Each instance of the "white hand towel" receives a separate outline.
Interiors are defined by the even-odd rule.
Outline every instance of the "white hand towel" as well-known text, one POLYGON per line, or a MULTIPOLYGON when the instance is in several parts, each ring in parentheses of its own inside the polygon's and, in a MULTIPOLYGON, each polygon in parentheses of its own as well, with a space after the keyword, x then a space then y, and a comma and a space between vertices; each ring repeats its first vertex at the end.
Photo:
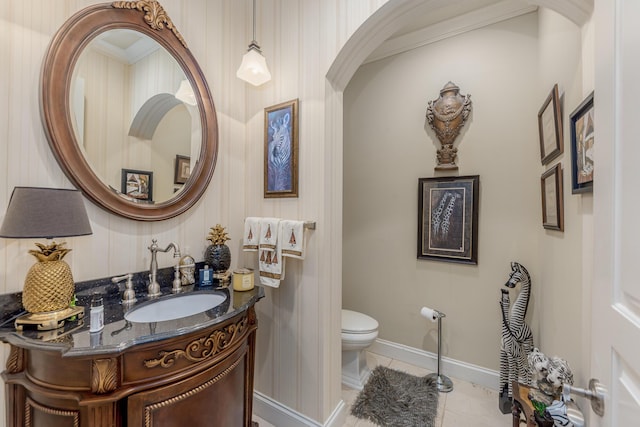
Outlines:
MULTIPOLYGON (((282 241, 281 235, 276 241, 275 248, 272 250, 264 250, 261 245, 259 252, 259 271, 260 283, 263 285, 278 288, 280 285, 280 281, 284 279, 285 273, 285 260, 282 255, 282 248, 280 244, 282 241)), ((278 222, 273 230, 272 234, 277 236, 281 233, 280 220, 278 222)))
MULTIPOLYGON (((259 249, 267 251, 275 251, 278 238, 278 234, 280 219, 278 218, 260 218, 260 230, 259 249)), ((262 258, 262 254, 260 257, 262 258)))
POLYGON ((280 241, 280 245, 282 248, 282 255, 286 257, 301 259, 305 258, 306 237, 305 234, 304 221, 290 220, 283 220, 280 224, 282 231, 280 241))
POLYGON ((258 249, 260 237, 260 222, 261 218, 255 217, 246 217, 244 226, 243 249, 245 251, 257 251, 258 249))

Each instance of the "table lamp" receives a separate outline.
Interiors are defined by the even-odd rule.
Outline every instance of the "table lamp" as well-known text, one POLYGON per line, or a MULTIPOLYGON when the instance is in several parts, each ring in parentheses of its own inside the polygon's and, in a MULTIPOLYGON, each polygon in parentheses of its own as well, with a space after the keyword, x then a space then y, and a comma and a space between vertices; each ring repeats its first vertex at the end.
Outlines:
MULTIPOLYGON (((76 190, 30 187, 15 187, 11 196, 5 217, 0 228, 0 237, 21 239, 30 238, 45 238, 49 239, 93 234, 91 228, 80 192, 76 190)), ((64 248, 65 244, 53 241, 49 244, 35 243, 39 250, 30 250, 29 253, 35 256, 38 262, 32 266, 27 274, 22 295, 22 303, 28 313, 15 320, 16 329, 21 330, 24 325, 36 326, 38 330, 50 330, 63 326, 65 320, 74 316, 83 317, 85 308, 71 306, 74 295, 75 286, 70 267, 62 258, 71 250, 64 248)))

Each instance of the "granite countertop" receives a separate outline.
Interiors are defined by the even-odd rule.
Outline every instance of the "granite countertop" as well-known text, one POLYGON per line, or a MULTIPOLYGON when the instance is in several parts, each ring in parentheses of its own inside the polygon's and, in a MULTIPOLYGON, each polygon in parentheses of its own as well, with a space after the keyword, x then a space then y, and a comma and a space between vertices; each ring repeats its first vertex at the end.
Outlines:
MULTIPOLYGON (((216 293, 226 297, 225 301, 213 309, 186 317, 158 322, 140 323, 127 321, 124 317, 126 311, 133 310, 149 301, 140 285, 136 284, 136 294, 138 301, 129 307, 121 303, 121 293, 119 287, 108 282, 100 283, 93 281, 91 286, 76 283, 76 288, 78 301, 77 305, 85 308, 85 319, 65 322, 64 326, 55 330, 47 331, 28 330, 17 331, 14 326, 15 314, 9 318, 5 318, 0 325, 0 340, 21 347, 48 350, 58 350, 66 357, 88 355, 118 353, 136 345, 167 339, 204 329, 233 317, 247 310, 264 296, 264 289, 258 286, 249 291, 238 292, 229 287, 224 288, 189 286, 183 288, 181 295, 188 293, 216 293), (90 316, 89 311, 91 297, 94 292, 100 293, 104 300, 104 329, 96 333, 89 333, 90 316)), ((174 298, 170 287, 161 287, 162 295, 154 300, 174 298)), ((19 294, 4 297, 8 305, 14 304, 21 299, 19 294)))

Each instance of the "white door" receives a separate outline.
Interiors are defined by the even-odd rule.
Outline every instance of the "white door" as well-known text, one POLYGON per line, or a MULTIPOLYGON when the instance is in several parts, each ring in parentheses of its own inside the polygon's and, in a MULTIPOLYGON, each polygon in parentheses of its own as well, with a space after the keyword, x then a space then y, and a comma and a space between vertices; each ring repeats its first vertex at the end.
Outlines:
POLYGON ((608 396, 605 402, 605 414, 602 418, 595 415, 586 403, 581 404, 590 426, 624 427, 640 425, 640 171, 640 23, 640 0, 595 0, 594 20, 595 30, 595 91, 594 98, 596 135, 594 185, 594 276, 592 298, 592 337, 591 374, 608 388, 608 396))

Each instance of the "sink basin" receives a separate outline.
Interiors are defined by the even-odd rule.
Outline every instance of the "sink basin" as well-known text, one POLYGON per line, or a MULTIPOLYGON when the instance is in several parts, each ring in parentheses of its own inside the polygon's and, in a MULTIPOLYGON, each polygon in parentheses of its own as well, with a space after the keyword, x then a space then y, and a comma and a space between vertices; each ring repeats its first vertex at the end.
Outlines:
POLYGON ((227 300, 227 296, 223 294, 213 293, 189 293, 191 294, 178 295, 146 303, 135 308, 125 314, 125 319, 131 322, 140 323, 158 322, 177 319, 190 316, 210 310, 218 306, 227 300))

